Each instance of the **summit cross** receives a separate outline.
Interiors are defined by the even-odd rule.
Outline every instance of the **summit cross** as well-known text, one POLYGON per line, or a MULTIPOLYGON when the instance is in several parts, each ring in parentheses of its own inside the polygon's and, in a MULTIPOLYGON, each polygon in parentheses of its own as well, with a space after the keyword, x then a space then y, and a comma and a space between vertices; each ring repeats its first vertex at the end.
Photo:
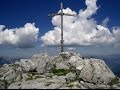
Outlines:
POLYGON ((76 16, 74 14, 70 14, 66 13, 63 12, 63 3, 60 4, 61 12, 60 13, 50 14, 47 16, 55 16, 60 15, 61 17, 61 41, 60 39, 61 47, 61 52, 64 52, 64 45, 63 32, 63 18, 64 14, 66 16, 76 16))

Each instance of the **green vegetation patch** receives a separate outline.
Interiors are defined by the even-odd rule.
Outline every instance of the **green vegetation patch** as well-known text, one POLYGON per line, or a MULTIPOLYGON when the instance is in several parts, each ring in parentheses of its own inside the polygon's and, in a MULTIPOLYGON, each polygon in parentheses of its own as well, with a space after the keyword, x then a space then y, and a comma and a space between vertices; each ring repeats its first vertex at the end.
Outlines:
POLYGON ((28 74, 28 76, 27 80, 33 80, 33 78, 32 74, 28 74))
POLYGON ((71 70, 59 69, 53 69, 52 72, 54 75, 60 76, 64 76, 68 73, 72 71, 71 70))
POLYGON ((112 79, 111 82, 110 82, 107 84, 111 86, 119 83, 119 81, 118 77, 116 77, 112 79))
POLYGON ((7 89, 8 85, 9 85, 7 81, 5 80, 0 80, 0 89, 2 86, 3 89, 7 89))

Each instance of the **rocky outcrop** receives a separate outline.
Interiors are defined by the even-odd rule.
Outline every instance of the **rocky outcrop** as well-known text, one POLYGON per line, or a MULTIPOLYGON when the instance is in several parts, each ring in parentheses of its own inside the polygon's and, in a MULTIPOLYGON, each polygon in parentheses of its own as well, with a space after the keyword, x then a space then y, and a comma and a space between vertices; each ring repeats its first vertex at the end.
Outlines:
POLYGON ((70 64, 76 68, 76 70, 78 70, 79 77, 86 82, 89 82, 97 84, 99 83, 100 84, 106 84, 111 81, 112 78, 115 78, 115 75, 113 73, 105 63, 103 60, 91 58, 89 59, 84 59, 84 60, 80 57, 76 55, 74 56, 72 56, 69 61, 70 64))
POLYGON ((103 60, 91 58, 90 59, 84 58, 84 60, 80 54, 78 54, 70 52, 63 52, 65 53, 61 53, 57 56, 53 57, 48 56, 45 52, 45 54, 40 54, 34 55, 31 59, 21 59, 20 62, 16 62, 13 64, 8 64, 2 65, 4 66, 0 68, 0 88, 3 89, 7 88, 10 89, 86 89, 90 88, 93 89, 97 88, 101 89, 118 88, 119 88, 120 84, 119 82, 120 82, 119 78, 116 78, 116 76, 114 74, 105 63, 103 60))
POLYGON ((65 77, 63 76, 56 77, 58 76, 55 77, 55 76, 51 78, 46 77, 48 78, 40 78, 33 80, 31 80, 23 82, 19 82, 11 84, 8 88, 9 89, 57 89, 64 85, 65 81, 65 77))
POLYGON ((32 58, 32 60, 26 59, 21 59, 20 62, 15 62, 15 64, 17 64, 22 67, 23 71, 27 72, 30 71, 35 71, 40 74, 43 74, 53 68, 54 68, 54 67, 51 61, 49 56, 45 53, 45 54, 34 55, 32 58))
POLYGON ((112 78, 115 78, 115 76, 112 72, 104 62, 105 61, 93 59, 90 59, 88 60, 83 61, 85 62, 83 69, 81 70, 80 77, 81 78, 85 81, 89 82, 102 84, 106 84, 111 81, 112 78))

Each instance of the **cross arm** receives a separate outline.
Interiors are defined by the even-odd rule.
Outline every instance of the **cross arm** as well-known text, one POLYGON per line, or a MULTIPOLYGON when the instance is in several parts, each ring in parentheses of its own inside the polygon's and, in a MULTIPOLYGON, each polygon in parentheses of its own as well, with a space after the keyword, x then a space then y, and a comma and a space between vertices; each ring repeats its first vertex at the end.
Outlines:
POLYGON ((63 13, 63 15, 70 16, 77 16, 75 14, 71 14, 63 13))
POLYGON ((51 14, 48 14, 48 16, 52 16, 61 15, 60 13, 55 13, 51 14))
POLYGON ((48 16, 54 16, 61 15, 72 16, 77 16, 75 14, 71 14, 63 13, 64 14, 60 13, 55 13, 51 14, 48 14, 48 16))

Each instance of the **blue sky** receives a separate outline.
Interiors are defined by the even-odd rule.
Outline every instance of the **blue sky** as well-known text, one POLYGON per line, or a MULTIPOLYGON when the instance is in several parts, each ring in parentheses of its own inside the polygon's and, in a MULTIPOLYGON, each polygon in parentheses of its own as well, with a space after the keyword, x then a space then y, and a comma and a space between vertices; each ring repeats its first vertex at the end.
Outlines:
MULTIPOLYGON (((85 0, 51 0, 53 1, 47 0, 0 0, 0 9, 1 13, 0 18, 0 24, 3 25, 4 25, 9 28, 21 27, 22 26, 26 23, 31 22, 31 23, 35 22, 37 27, 39 27, 42 31, 41 33, 43 34, 51 28, 52 28, 51 19, 51 17, 48 17, 48 14, 53 12, 57 12, 60 8, 60 2, 63 2, 64 4, 64 8, 69 7, 77 12, 81 9, 83 8, 86 9, 85 0)), ((104 18, 108 16, 110 19, 109 25, 110 27, 114 26, 118 26, 119 25, 119 21, 118 19, 120 15, 119 10, 120 4, 120 0, 102 0, 98 0, 97 3, 98 6, 100 6, 100 8, 97 12, 97 16, 96 14, 95 17, 99 23, 100 22, 104 19, 104 18)))
MULTIPOLYGON (((52 19, 52 17, 48 17, 48 14, 51 13, 58 12, 58 11, 60 8, 60 2, 63 2, 65 8, 69 7, 72 10, 78 13, 80 9, 81 9, 85 10, 87 6, 85 4, 85 0, 0 0, 0 12, 1 10, 0 17, 0 25, 4 25, 7 29, 19 28, 24 26, 27 23, 35 23, 35 25, 38 29, 39 27, 39 37, 44 36, 44 34, 51 30, 53 30, 54 26, 51 21, 52 19)), ((109 21, 107 25, 107 28, 108 26, 109 30, 113 30, 111 28, 115 26, 120 26, 119 15, 120 17, 120 9, 119 11, 120 5, 120 0, 97 0, 97 6, 100 8, 95 12, 97 13, 93 15, 90 17, 94 18, 97 24, 101 24, 103 20, 107 17, 109 17, 109 21)), ((39 41, 35 43, 35 47, 29 48, 17 48, 10 46, 12 45, 7 45, 1 44, 0 47, 0 56, 29 56, 35 53, 43 52, 47 51, 51 54, 56 54, 56 52, 58 53, 60 48, 58 47, 47 47, 47 46, 44 48, 39 46, 43 43, 40 41, 39 41)), ((105 45, 107 46, 102 46, 98 47, 94 46, 83 46, 75 47, 77 52, 79 52, 83 54, 90 54, 94 55, 98 54, 105 55, 103 54, 109 55, 116 54, 120 54, 119 49, 119 47, 115 47, 111 45, 105 45)))

